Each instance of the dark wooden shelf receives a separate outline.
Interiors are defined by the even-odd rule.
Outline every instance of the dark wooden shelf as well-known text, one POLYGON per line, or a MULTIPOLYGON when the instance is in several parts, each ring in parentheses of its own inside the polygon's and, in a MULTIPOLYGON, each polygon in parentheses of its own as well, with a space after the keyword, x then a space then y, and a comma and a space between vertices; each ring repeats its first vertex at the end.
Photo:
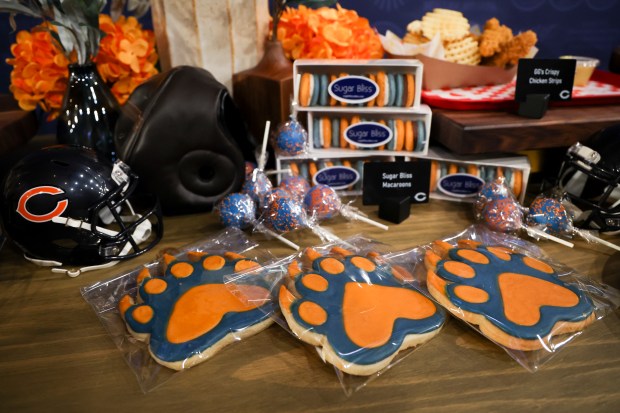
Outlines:
POLYGON ((542 119, 530 119, 519 116, 515 113, 500 111, 461 111, 434 109, 431 133, 431 142, 440 143, 456 154, 475 154, 501 152, 515 152, 524 150, 566 147, 586 138, 598 130, 620 122, 620 105, 601 105, 597 106, 550 107, 542 119))

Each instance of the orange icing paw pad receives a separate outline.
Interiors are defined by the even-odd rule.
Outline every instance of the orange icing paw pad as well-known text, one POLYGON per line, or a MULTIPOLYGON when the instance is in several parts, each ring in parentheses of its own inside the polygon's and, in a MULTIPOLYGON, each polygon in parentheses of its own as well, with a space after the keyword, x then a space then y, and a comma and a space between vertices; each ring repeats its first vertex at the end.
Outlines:
POLYGON ((310 270, 306 267, 293 278, 294 289, 281 288, 279 299, 281 309, 292 331, 302 340, 321 348, 326 360, 342 371, 355 375, 371 375, 387 366, 400 350, 423 343, 439 332, 445 321, 445 315, 432 301, 409 285, 401 283, 396 277, 400 272, 389 265, 363 256, 336 251, 335 256, 313 256, 310 270))
POLYGON ((144 277, 137 291, 143 302, 137 305, 130 296, 124 296, 119 303, 119 309, 131 333, 141 340, 148 341, 149 352, 158 363, 176 370, 187 368, 204 361, 221 348, 232 341, 255 334, 268 326, 271 321, 270 316, 274 309, 269 297, 268 285, 262 285, 260 277, 257 284, 238 285, 245 299, 241 301, 225 283, 224 277, 238 271, 261 267, 258 263, 237 254, 211 255, 202 252, 200 256, 194 255, 185 260, 177 259, 170 255, 164 258, 168 266, 163 277, 144 277))
POLYGON ((481 331, 491 339, 506 347, 517 350, 534 350, 553 345, 548 342, 553 336, 580 330, 593 321, 595 316, 592 302, 583 292, 573 285, 563 282, 549 264, 502 247, 488 247, 474 242, 458 244, 464 248, 453 248, 447 251, 446 258, 426 264, 429 271, 427 281, 430 293, 456 316, 479 326, 481 331))

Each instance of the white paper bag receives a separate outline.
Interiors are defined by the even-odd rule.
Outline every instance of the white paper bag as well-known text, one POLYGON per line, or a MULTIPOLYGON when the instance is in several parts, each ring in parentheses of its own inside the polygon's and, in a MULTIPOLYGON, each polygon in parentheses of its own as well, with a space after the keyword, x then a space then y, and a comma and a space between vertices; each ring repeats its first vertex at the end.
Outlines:
POLYGON ((232 74, 254 67, 263 55, 264 43, 268 35, 269 15, 268 0, 151 0, 153 21, 162 71, 181 65, 189 65, 202 67, 211 73, 232 92, 232 74))

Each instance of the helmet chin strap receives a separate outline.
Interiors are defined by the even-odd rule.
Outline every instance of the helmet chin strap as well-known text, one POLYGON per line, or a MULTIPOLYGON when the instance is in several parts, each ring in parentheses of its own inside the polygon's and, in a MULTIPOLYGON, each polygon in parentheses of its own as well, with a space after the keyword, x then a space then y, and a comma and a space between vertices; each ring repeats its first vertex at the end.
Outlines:
MULTIPOLYGON (((61 268, 64 264, 57 261, 36 259, 23 255, 27 260, 41 266, 56 267, 50 270, 55 273, 65 273, 71 277, 76 277, 85 272, 114 266, 119 262, 118 260, 106 262, 102 264, 84 267, 76 269, 71 269, 61 268)), ((115 236, 119 232, 96 226, 83 221, 64 217, 54 217, 51 222, 59 224, 89 231, 93 231, 95 229, 100 232, 110 236, 115 236)), ((145 220, 136 226, 131 236, 136 243, 139 244, 147 240, 151 234, 152 226, 149 220, 145 220)), ((133 222, 140 219, 142 215, 135 214, 122 217, 124 222, 133 222)), ((132 245, 128 241, 118 255, 125 255, 130 252, 132 245)))

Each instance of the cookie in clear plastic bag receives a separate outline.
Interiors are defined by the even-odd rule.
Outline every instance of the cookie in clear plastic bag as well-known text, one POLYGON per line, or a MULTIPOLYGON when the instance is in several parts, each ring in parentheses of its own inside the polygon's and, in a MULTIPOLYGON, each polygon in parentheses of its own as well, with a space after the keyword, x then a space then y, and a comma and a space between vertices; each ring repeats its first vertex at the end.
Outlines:
POLYGON ((328 255, 322 255, 313 249, 306 249, 301 257, 302 265, 294 259, 288 266, 288 278, 279 291, 280 307, 291 331, 301 340, 319 348, 322 358, 341 371, 356 376, 370 376, 388 366, 400 351, 422 344, 438 334, 445 321, 445 315, 433 302, 410 285, 401 281, 410 276, 404 269, 387 264, 376 255, 362 256, 336 246, 328 255))

